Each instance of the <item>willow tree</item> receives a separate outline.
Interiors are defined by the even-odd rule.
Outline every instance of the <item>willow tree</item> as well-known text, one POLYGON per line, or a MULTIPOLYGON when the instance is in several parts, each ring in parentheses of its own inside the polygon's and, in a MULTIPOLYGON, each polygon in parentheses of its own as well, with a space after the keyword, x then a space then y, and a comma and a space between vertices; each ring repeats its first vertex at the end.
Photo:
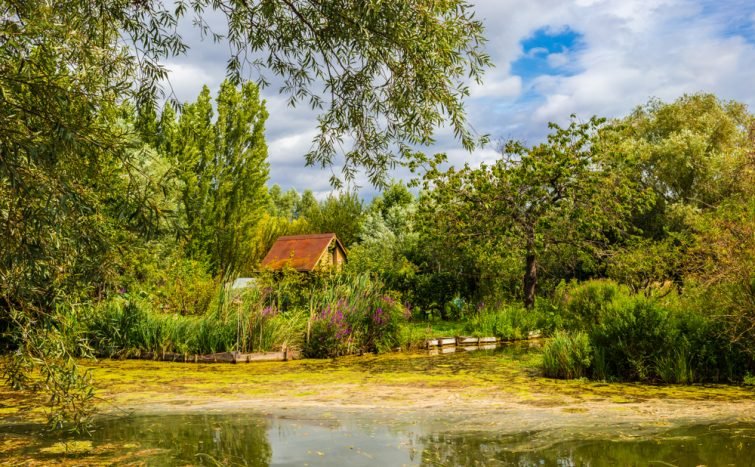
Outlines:
POLYGON ((64 318, 56 311, 69 301, 81 302, 100 296, 108 276, 117 272, 112 260, 131 244, 130 235, 141 235, 129 222, 131 215, 107 209, 109 194, 127 192, 141 173, 133 158, 144 152, 133 151, 133 131, 119 119, 115 105, 133 99, 139 108, 153 106, 161 93, 161 82, 168 76, 165 59, 188 51, 176 29, 180 20, 192 15, 203 32, 229 44, 231 53, 226 70, 235 84, 249 77, 265 86, 276 75, 292 105, 304 103, 319 110, 319 133, 305 159, 308 164, 327 166, 343 160, 343 178, 353 178, 357 170, 364 168, 373 182, 380 183, 387 169, 408 154, 407 145, 431 143, 434 129, 447 122, 468 149, 476 142, 467 124, 462 101, 467 94, 466 79, 479 80, 489 59, 482 49, 482 28, 466 0, 339 1, 333 0, 199 0, 168 2, 145 0, 10 0, 0 2, 0 317, 1 346, 16 356, 5 372, 14 384, 22 387, 39 362, 57 362, 41 366, 49 373, 47 388, 54 406, 66 405, 74 412, 87 405, 68 398, 76 380, 72 357, 75 342, 62 337, 64 318), (226 18, 223 37, 209 30, 205 18, 211 14, 226 18))
POLYGON ((521 262, 523 303, 528 308, 534 307, 538 278, 539 258, 550 249, 566 244, 585 250, 606 245, 610 235, 621 235, 632 209, 644 200, 644 193, 630 175, 633 167, 632 160, 610 152, 601 143, 599 129, 604 120, 592 118, 588 123, 572 122, 566 129, 550 123, 552 131, 544 143, 529 148, 518 142, 508 142, 502 148, 502 157, 493 164, 474 168, 467 165, 460 170, 428 173, 428 182, 434 186, 424 198, 423 218, 425 223, 435 226, 439 234, 452 240, 461 248, 479 255, 503 253, 516 256, 521 262))

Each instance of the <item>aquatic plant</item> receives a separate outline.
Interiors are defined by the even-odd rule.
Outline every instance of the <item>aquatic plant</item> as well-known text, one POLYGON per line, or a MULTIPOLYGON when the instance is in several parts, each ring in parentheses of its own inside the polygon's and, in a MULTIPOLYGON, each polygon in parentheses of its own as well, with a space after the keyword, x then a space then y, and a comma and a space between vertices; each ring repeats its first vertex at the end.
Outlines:
POLYGON ((542 368, 545 376, 566 379, 573 379, 587 376, 592 360, 593 351, 587 335, 583 332, 571 333, 563 331, 557 331, 552 339, 548 341, 544 347, 542 368))
POLYGON ((185 316, 175 313, 164 313, 153 310, 146 299, 115 297, 93 310, 88 325, 88 340, 98 355, 112 357, 144 352, 172 352, 194 354, 203 354, 227 351, 249 352, 275 350, 285 346, 299 348, 306 320, 304 312, 293 310, 284 314, 264 302, 268 299, 262 291, 251 288, 234 297, 228 293, 220 305, 200 316, 185 316))

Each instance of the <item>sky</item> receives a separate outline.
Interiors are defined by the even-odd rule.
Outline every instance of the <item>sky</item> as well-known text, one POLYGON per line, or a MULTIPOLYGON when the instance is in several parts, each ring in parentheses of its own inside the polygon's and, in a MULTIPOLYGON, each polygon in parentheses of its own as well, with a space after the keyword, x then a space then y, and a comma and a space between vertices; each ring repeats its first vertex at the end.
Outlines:
MULTIPOLYGON (((487 51, 496 66, 487 72, 482 85, 472 84, 472 94, 466 103, 470 123, 477 132, 490 135, 494 143, 471 152, 465 151, 447 130, 440 129, 435 146, 425 149, 429 153, 445 152, 453 165, 474 164, 497 159, 496 141, 515 139, 534 145, 545 138, 548 122, 565 123, 572 113, 585 120, 593 116, 620 117, 652 98, 671 101, 686 93, 711 92, 723 99, 743 102, 755 111, 755 0, 471 0, 475 7, 476 15, 486 25, 487 51)), ((309 149, 316 132, 316 114, 304 105, 292 109, 274 85, 262 90, 270 116, 266 128, 270 167, 270 183, 276 183, 285 188, 312 189, 320 198, 330 192, 329 174, 318 168, 305 167, 303 156, 309 149)), ((196 29, 186 22, 179 31, 191 48, 187 54, 168 61, 171 88, 180 101, 194 100, 205 83, 215 92, 224 78, 228 48, 201 38, 196 29)), ((367 182, 357 179, 361 194, 369 200, 376 191, 367 182)), ((399 169, 391 175, 396 178, 406 178, 407 174, 399 169)))

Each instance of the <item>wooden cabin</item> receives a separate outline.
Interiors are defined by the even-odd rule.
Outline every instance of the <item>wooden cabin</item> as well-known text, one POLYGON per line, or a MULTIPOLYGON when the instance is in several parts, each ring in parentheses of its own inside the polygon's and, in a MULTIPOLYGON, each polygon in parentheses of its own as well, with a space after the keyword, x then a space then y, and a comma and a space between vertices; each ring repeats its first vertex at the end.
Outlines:
POLYGON ((347 251, 343 245, 334 233, 327 233, 323 234, 317 234, 286 236, 278 238, 261 263, 261 269, 280 270, 289 267, 301 272, 323 271, 335 269, 340 270, 347 259, 347 251))

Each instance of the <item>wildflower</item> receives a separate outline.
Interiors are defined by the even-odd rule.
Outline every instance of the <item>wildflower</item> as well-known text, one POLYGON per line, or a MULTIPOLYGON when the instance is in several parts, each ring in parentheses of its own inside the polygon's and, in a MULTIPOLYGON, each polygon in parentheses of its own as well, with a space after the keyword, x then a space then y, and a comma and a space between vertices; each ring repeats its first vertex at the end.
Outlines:
POLYGON ((375 312, 373 316, 373 320, 375 324, 380 325, 384 324, 388 322, 388 316, 386 315, 381 307, 378 307, 375 312))

